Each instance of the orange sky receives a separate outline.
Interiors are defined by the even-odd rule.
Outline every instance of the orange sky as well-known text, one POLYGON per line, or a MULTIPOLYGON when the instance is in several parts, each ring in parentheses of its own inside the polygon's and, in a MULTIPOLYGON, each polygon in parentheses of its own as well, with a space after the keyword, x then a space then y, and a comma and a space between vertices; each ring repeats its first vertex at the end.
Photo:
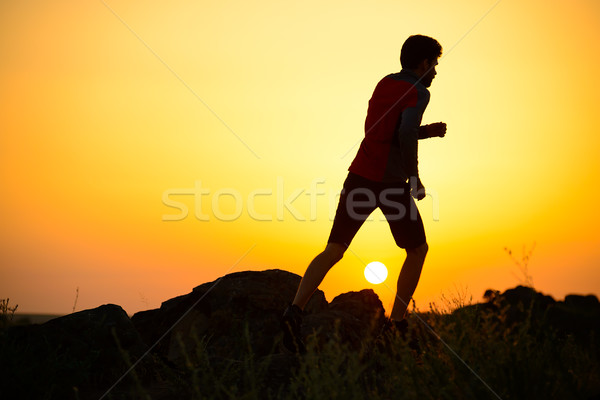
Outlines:
MULTIPOLYGON (((0 298, 8 297, 23 312, 67 313, 72 310, 78 287, 77 310, 114 302, 130 313, 159 306, 163 301, 230 272, 279 268, 302 274, 312 258, 324 247, 340 187, 362 136, 367 104, 376 83, 386 74, 399 70, 399 50, 406 37, 417 32, 435 37, 445 47, 423 122, 446 121, 448 136, 420 144, 420 169, 423 182, 432 195, 419 204, 431 248, 415 298, 422 310, 443 294, 470 293, 477 302, 486 288, 504 289, 518 285, 517 269, 503 249, 509 246, 517 255, 536 243, 529 269, 537 289, 561 299, 567 293, 600 293, 600 237, 596 232, 600 219, 597 209, 600 141, 596 130, 600 89, 600 4, 595 1, 437 1, 407 5, 403 2, 309 1, 298 3, 271 1, 181 2, 158 4, 136 1, 21 1, 0 4, 0 181, 4 194, 0 200, 0 298), (165 196, 189 209, 186 219, 162 200, 165 196)), ((328 275, 322 285, 328 299, 347 291, 373 287, 389 312, 396 278, 405 254, 395 246, 388 227, 377 211, 356 237, 345 257, 328 275), (371 285, 363 277, 364 262, 383 261, 391 271, 385 284, 371 285)))

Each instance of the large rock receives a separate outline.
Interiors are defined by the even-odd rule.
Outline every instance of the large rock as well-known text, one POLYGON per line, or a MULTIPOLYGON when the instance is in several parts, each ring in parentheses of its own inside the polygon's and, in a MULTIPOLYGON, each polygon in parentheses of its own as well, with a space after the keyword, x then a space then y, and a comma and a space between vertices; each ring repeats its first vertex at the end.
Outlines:
POLYGON ((489 290, 483 295, 487 302, 476 306, 484 310, 493 311, 499 318, 502 314, 503 324, 508 328, 520 329, 524 322, 529 321, 528 326, 541 331, 550 330, 562 336, 572 335, 578 340, 586 342, 591 340, 591 335, 596 335, 600 333, 600 303, 595 295, 567 295, 564 301, 557 301, 550 296, 541 293, 530 287, 518 286, 502 293, 494 290, 489 290))
POLYGON ((354 349, 359 349, 367 337, 375 335, 379 332, 384 320, 384 308, 378 296, 370 288, 361 291, 345 293, 335 297, 328 306, 314 313, 309 313, 305 319, 303 329, 304 337, 315 333, 319 342, 323 344, 330 340, 335 340, 347 344, 354 349))
MULTIPOLYGON (((155 351, 162 357, 179 366, 199 363, 198 357, 206 356, 239 359, 251 348, 256 355, 263 356, 273 352, 279 330, 279 319, 288 302, 292 300, 300 280, 300 276, 281 270, 268 270, 266 271, 247 271, 230 274, 208 283, 195 287, 191 293, 165 301, 159 309, 137 313, 132 317, 132 321, 148 345, 155 345, 155 351)), ((310 311, 314 312, 328 306, 323 294, 319 289, 312 297, 307 307, 310 311)))
MULTIPOLYGON (((134 315, 131 319, 148 345, 153 347, 157 354, 179 367, 199 364, 202 357, 240 359, 247 355, 250 348, 257 357, 278 352, 281 337, 280 320, 283 310, 293 298, 301 279, 298 275, 280 270, 235 272, 234 273, 197 287, 190 293, 164 302, 159 309, 141 312, 134 315)), ((305 309, 306 316, 303 331, 304 336, 316 335, 320 344, 335 337, 355 347, 360 346, 361 338, 378 328, 383 320, 383 307, 377 295, 371 290, 342 294, 328 304, 321 290, 316 290, 305 309)))
POLYGON ((0 359, 3 367, 2 380, 6 380, 8 384, 1 384, 2 392, 9 398, 36 398, 63 399, 99 397, 115 385, 111 392, 113 395, 129 391, 134 378, 143 381, 156 381, 157 368, 152 362, 154 357, 148 357, 138 366, 133 374, 128 374, 117 384, 135 361, 144 355, 147 349, 126 313, 120 306, 108 304, 94 309, 82 311, 51 320, 41 325, 17 326, 0 333, 2 344, 0 348, 0 359), (8 395, 13 390, 15 397, 8 395))

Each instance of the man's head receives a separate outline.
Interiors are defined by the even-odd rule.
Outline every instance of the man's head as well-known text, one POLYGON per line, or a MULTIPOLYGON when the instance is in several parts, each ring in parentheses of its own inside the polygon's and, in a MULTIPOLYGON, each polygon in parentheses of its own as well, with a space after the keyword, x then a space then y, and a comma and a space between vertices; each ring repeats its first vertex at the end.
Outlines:
POLYGON ((426 87, 430 86, 436 74, 435 67, 438 63, 438 59, 442 53, 442 46, 433 38, 421 35, 413 35, 408 38, 402 46, 400 59, 402 68, 411 70, 421 77, 421 83, 426 87))

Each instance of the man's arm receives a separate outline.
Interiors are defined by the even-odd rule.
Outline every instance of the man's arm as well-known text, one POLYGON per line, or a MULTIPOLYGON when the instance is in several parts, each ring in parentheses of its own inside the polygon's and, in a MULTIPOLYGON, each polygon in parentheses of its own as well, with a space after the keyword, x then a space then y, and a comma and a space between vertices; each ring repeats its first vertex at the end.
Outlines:
POLYGON ((446 133, 446 124, 441 122, 433 123, 434 124, 424 125, 419 127, 419 139, 424 139, 434 137, 444 137, 446 133))
POLYGON ((413 177, 418 180, 419 179, 418 164, 418 142, 420 130, 420 124, 422 116, 422 109, 418 107, 410 107, 403 110, 399 127, 397 132, 403 171, 406 175, 409 178, 413 177))
MULTIPOLYGON (((417 183, 417 190, 411 190, 413 196, 419 200, 425 197, 425 190, 419 177, 418 164, 418 143, 422 117, 429 100, 430 93, 425 88, 418 90, 416 102, 402 111, 400 122, 397 133, 398 135, 398 141, 402 166, 403 171, 409 179, 417 183)), ((425 132, 429 133, 428 127, 425 132)))

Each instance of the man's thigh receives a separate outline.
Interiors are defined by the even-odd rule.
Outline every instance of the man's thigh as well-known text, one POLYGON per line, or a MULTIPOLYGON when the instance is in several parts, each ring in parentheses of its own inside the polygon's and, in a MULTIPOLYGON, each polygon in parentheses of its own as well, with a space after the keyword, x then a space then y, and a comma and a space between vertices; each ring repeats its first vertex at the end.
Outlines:
POLYGON ((350 243, 364 222, 377 206, 377 188, 372 187, 369 181, 354 174, 350 173, 346 179, 340 197, 332 229, 327 243, 338 243, 348 247, 350 243))
POLYGON ((398 183, 383 189, 380 193, 378 205, 387 219, 393 236, 396 243, 399 247, 407 249, 414 248, 426 243, 426 239, 423 222, 414 200, 410 194, 410 186, 406 183, 398 183))

